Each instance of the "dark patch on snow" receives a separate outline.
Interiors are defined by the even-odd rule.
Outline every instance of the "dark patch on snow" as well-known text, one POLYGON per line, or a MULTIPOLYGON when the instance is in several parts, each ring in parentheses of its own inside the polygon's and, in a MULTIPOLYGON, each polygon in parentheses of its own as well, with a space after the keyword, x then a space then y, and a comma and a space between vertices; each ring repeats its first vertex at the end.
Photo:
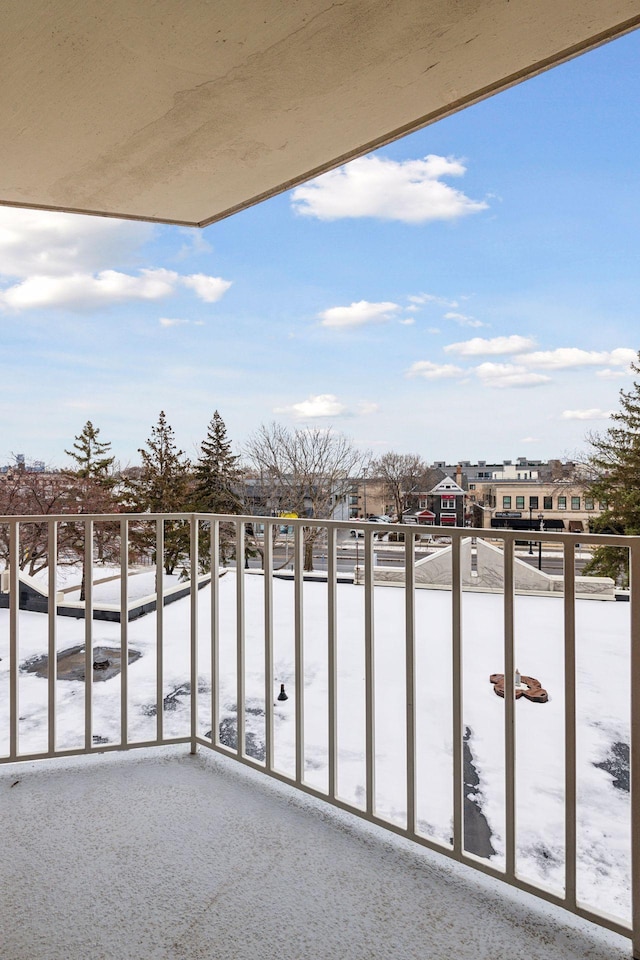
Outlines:
POLYGON ((613 777, 612 785, 616 788, 628 793, 630 789, 630 750, 628 742, 617 741, 612 744, 610 755, 600 762, 592 764, 597 768, 603 769, 613 777))
MULTIPOLYGON (((172 712, 176 710, 178 706, 184 703, 186 698, 190 696, 190 683, 186 682, 171 690, 163 699, 163 710, 166 712, 172 712)), ((157 716, 157 707, 156 702, 142 706, 141 711, 145 716, 152 717, 157 716)))
MULTIPOLYGON (((219 724, 219 740, 220 744, 233 750, 237 750, 237 721, 235 717, 228 717, 221 720, 219 724)), ((259 761, 264 761, 266 754, 265 744, 252 731, 245 731, 245 754, 250 757, 259 761)), ((205 734, 205 738, 211 739, 211 729, 205 734)))
MULTIPOLYGON (((85 645, 81 644, 76 646, 57 652, 57 680, 72 680, 85 681, 85 645)), ((94 681, 105 681, 114 677, 120 673, 120 649, 97 646, 92 651, 94 668, 92 672, 94 681)), ((21 669, 29 673, 35 673, 38 677, 47 678, 48 674, 48 655, 43 655, 30 658, 22 663, 21 669)), ((138 651, 129 647, 128 652, 128 664, 133 663, 143 655, 138 651)))
MULTIPOLYGON (((169 692, 163 699, 163 708, 165 712, 173 712, 180 706, 185 705, 186 701, 190 696, 190 681, 184 683, 179 685, 169 692)), ((157 707, 156 702, 142 706, 141 711, 145 716, 152 717, 157 716, 157 707)), ((198 694, 208 693, 211 689, 205 684, 198 684, 198 694)))
POLYGON ((492 833, 487 820, 482 810, 482 798, 480 788, 480 778, 473 762, 473 757, 469 744, 472 734, 471 728, 466 727, 463 739, 463 769, 464 791, 463 813, 464 819, 464 849, 479 857, 487 859, 495 854, 491 841, 492 833))

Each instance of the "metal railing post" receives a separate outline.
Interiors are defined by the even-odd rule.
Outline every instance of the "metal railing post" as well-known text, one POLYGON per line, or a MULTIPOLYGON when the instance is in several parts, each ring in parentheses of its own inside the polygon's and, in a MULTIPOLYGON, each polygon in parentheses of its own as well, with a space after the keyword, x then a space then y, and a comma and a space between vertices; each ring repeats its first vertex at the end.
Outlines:
POLYGON ((190 519, 190 683, 191 705, 191 742, 190 753, 194 755, 197 751, 198 708, 198 661, 197 652, 198 630, 198 569, 199 565, 198 552, 198 544, 199 522, 193 514, 190 519))
POLYGON ((630 632, 631 636, 630 675, 631 698, 630 711, 631 811, 631 865, 632 887, 632 944, 634 960, 640 960, 640 536, 631 541, 629 562, 630 572, 630 632))
POLYGON ((163 660, 164 644, 164 520, 161 516, 156 522, 156 568, 155 572, 156 590, 156 737, 159 742, 163 741, 164 733, 163 729, 164 723, 164 665, 163 660))
POLYGON ((246 745, 245 716, 245 590, 244 576, 245 550, 245 523, 237 520, 236 533, 236 677, 236 703, 237 755, 240 759, 245 755, 246 745))
POLYGON ((121 727, 120 738, 123 745, 128 744, 128 546, 128 521, 125 517, 120 520, 120 571, 121 577, 120 588, 120 653, 121 687, 120 691, 121 705, 121 712, 120 723, 121 727))
POLYGON ((405 538, 404 560, 405 564, 405 673, 406 727, 406 782, 407 830, 410 835, 416 835, 416 787, 417 783, 416 766, 416 689, 415 666, 415 547, 413 534, 407 534, 405 538))
POLYGON ((93 744, 92 728, 93 724, 93 541, 94 521, 87 518, 84 522, 84 592, 85 636, 85 751, 91 751, 93 744))
POLYGON ((452 720, 453 746, 453 846, 455 855, 460 856, 464 847, 463 797, 464 785, 463 769, 462 694, 462 653, 461 630, 461 538, 455 535, 452 539, 452 675, 453 681, 452 700, 453 716, 452 720))
POLYGON ((19 523, 11 520, 10 527, 9 570, 9 596, 10 612, 9 635, 10 687, 9 691, 10 701, 10 717, 9 754, 11 759, 17 758, 18 752, 19 683, 18 664, 19 599, 19 523))
POLYGON ((576 874, 577 858, 576 833, 577 793, 576 770, 576 674, 575 641, 575 551, 573 543, 564 543, 564 637, 565 725, 565 898, 570 909, 576 909, 576 874))
POLYGON ((504 647, 505 761, 505 789, 506 879, 513 883, 515 879, 516 869, 515 824, 515 678, 514 643, 514 541, 508 538, 504 545, 504 647))
POLYGON ((51 756, 55 753, 56 735, 56 692, 57 670, 57 651, 56 622, 57 610, 56 599, 57 577, 57 524, 55 520, 50 520, 48 524, 48 597, 48 643, 47 666, 48 692, 48 751, 51 756))

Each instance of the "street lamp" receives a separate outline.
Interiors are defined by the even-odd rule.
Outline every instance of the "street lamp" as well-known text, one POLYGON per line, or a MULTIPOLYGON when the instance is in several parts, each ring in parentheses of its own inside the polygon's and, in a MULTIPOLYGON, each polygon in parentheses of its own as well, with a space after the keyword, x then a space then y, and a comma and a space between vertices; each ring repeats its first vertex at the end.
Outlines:
MULTIPOLYGON (((542 538, 538 542, 538 568, 541 572, 542 566, 542 538)), ((538 514, 539 529, 542 534, 544 531, 544 514, 538 514)))
POLYGON ((363 498, 364 514, 365 520, 367 517, 367 505, 366 486, 366 482, 367 478, 368 468, 365 467, 363 471, 363 498))
MULTIPOLYGON (((533 530, 532 511, 532 506, 530 505, 529 509, 530 517, 529 530, 533 530)), ((533 556, 533 541, 529 539, 529 556, 533 556)))

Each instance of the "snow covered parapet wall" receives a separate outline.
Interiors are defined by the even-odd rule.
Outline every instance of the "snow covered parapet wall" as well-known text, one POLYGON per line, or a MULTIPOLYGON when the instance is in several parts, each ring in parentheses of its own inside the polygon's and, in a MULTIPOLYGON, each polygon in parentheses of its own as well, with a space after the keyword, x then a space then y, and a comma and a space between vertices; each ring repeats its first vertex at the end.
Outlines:
MULTIPOLYGON (((484 592, 502 592, 504 587, 504 555, 501 549, 481 539, 474 545, 470 537, 462 541, 460 549, 461 559, 462 586, 464 590, 476 590, 484 592)), ((415 562, 415 582, 417 586, 440 588, 452 587, 452 547, 450 546, 415 562)), ((553 593, 562 594, 564 590, 564 577, 546 574, 518 558, 514 558, 514 582, 516 593, 553 593)), ((578 577, 574 578, 576 594, 580 596, 592 596, 604 599, 615 599, 615 583, 610 577, 578 577)), ((374 575, 375 583, 405 583, 405 571, 377 566, 374 575)), ((362 582, 362 571, 358 568, 355 582, 362 582)))
MULTIPOLYGON (((48 613, 48 591, 45 583, 27 575, 21 571, 19 575, 19 609, 28 611, 44 613, 48 613)), ((75 601, 67 599, 64 592, 60 591, 56 593, 56 615, 81 619, 85 617, 85 601, 75 601)), ((127 609, 127 620, 132 621, 156 610, 157 602, 157 595, 153 593, 129 602, 127 609)), ((121 619, 120 604, 94 603, 92 609, 94 619, 120 623, 121 619)), ((191 580, 163 590, 163 607, 189 595, 191 590, 191 580)), ((0 579, 0 608, 9 608, 10 603, 9 588, 9 578, 5 570, 0 579)), ((210 573, 198 576, 198 590, 208 585, 211 579, 210 573)))

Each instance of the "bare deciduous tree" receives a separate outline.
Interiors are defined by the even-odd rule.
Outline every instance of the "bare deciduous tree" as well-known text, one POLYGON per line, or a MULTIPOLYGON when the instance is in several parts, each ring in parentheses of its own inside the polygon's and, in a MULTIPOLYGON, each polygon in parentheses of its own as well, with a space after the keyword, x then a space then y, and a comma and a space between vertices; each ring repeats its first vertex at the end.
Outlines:
POLYGON ((387 486, 390 494, 393 498, 398 522, 401 522, 403 512, 411 507, 417 498, 417 494, 424 491, 429 468, 418 454, 402 454, 394 452, 388 452, 373 462, 371 466, 371 473, 381 479, 387 486))
MULTIPOLYGON (((261 487, 267 491, 272 513, 296 513, 299 517, 323 519, 331 518, 337 502, 348 495, 354 477, 362 473, 369 460, 369 454, 359 451, 348 438, 329 429, 290 429, 274 423, 261 426, 246 445, 246 456, 253 471, 258 475, 261 487)), ((313 570, 313 547, 320 533, 319 527, 304 527, 304 570, 313 570)))

